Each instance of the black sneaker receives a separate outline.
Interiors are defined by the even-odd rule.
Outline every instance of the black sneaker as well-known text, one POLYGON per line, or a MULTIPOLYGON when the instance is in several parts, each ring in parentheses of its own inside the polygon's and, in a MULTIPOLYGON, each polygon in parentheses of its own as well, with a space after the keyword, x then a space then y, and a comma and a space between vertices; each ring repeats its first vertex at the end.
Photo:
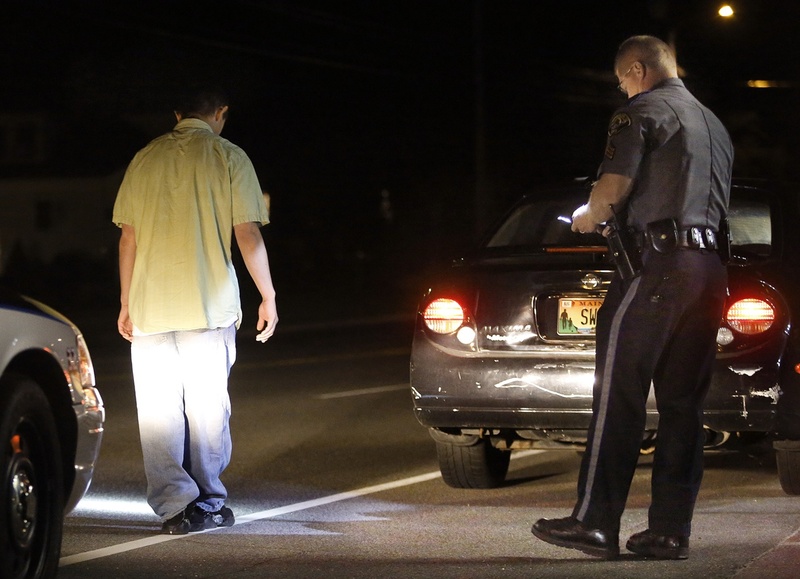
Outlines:
POLYGON ((188 516, 189 528, 190 533, 220 527, 232 527, 236 519, 231 509, 224 506, 218 510, 213 512, 207 511, 195 505, 188 516))
POLYGON ((185 509, 166 521, 162 525, 161 534, 182 535, 189 533, 191 525, 190 520, 190 516, 195 506, 189 504, 185 509))

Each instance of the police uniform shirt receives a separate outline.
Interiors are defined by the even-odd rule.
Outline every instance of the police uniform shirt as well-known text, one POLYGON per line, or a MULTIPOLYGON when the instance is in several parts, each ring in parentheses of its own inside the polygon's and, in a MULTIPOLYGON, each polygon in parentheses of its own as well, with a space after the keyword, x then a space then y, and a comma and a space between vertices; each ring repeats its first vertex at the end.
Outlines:
POLYGON ((628 225, 642 232, 648 223, 674 217, 679 227, 700 226, 716 230, 728 205, 733 148, 728 133, 717 117, 688 91, 680 79, 670 77, 649 91, 635 96, 614 113, 609 126, 606 150, 599 172, 623 175, 634 179, 634 186, 627 205, 628 225))

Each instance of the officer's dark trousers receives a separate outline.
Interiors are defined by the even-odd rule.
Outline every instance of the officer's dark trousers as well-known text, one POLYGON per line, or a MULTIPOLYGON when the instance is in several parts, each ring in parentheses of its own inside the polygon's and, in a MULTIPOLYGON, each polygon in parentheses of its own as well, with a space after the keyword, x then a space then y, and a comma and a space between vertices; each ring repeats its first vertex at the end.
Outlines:
POLYGON ((727 283, 727 272, 716 253, 689 249, 677 249, 666 255, 647 248, 643 256, 644 266, 640 276, 626 282, 615 276, 598 316, 597 333, 597 354, 592 417, 587 446, 580 470, 577 503, 572 515, 591 527, 617 534, 641 447, 646 415, 646 402, 652 382, 659 412, 659 421, 652 473, 652 495, 648 527, 656 533, 690 535, 692 515, 703 472, 702 404, 708 389, 715 355, 715 339, 721 318, 727 283))

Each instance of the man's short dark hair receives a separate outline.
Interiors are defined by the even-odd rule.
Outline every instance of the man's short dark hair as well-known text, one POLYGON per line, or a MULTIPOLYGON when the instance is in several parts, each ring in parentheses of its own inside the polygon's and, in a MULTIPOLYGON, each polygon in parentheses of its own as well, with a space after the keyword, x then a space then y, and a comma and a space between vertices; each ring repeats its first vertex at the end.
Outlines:
POLYGON ((221 107, 229 105, 229 100, 227 95, 221 90, 216 88, 202 87, 187 90, 183 96, 179 99, 178 104, 173 110, 183 118, 204 117, 212 115, 221 107))

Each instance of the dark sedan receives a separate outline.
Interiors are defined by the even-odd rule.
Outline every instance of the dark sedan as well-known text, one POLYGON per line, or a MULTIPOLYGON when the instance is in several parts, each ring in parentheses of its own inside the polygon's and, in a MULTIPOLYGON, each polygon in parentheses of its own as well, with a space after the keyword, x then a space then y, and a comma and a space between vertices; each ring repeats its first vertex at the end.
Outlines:
MULTIPOLYGON (((589 197, 586 185, 577 183, 544 189, 521 200, 480 247, 445 270, 430 285, 419 306, 411 357, 411 390, 416 417, 435 439, 442 477, 449 485, 462 488, 489 488, 503 483, 511 451, 518 449, 579 449, 584 446, 591 413, 596 315, 616 267, 603 236, 572 233, 569 217, 589 197)), ((706 448, 733 447, 763 436, 773 440, 778 459, 780 481, 785 492, 800 495, 800 357, 800 335, 795 325, 800 313, 800 295, 794 279, 800 252, 800 188, 753 181, 736 181, 731 194, 730 215, 732 255, 729 261, 729 296, 717 336, 717 358, 713 381, 705 404, 706 448)), ((654 449, 658 417, 651 391, 642 453, 654 449)))

